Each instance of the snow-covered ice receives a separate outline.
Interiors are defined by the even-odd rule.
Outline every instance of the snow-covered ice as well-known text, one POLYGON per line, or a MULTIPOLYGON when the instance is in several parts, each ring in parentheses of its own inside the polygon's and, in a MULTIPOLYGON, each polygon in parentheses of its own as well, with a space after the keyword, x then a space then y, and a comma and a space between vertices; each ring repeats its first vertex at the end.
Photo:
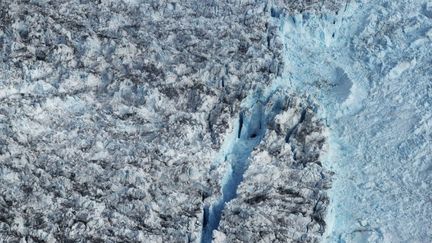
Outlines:
POLYGON ((331 191, 332 209, 327 218, 331 228, 326 233, 328 242, 427 242, 432 240, 432 195, 430 191, 432 182, 432 137, 431 128, 432 108, 432 40, 428 34, 432 27, 431 4, 427 1, 367 1, 349 3, 344 9, 336 14, 322 15, 302 14, 286 16, 283 27, 285 42, 286 80, 300 92, 317 98, 322 108, 320 113, 326 120, 331 130, 332 152, 328 154, 328 166, 336 172, 336 181, 331 191))

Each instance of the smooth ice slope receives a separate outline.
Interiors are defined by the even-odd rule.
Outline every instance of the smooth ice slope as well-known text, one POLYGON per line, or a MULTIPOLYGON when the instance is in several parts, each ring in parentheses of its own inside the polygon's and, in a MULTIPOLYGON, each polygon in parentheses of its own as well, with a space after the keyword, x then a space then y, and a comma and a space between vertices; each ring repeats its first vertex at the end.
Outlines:
POLYGON ((284 28, 286 63, 285 79, 300 92, 316 97, 324 107, 321 114, 325 117, 332 131, 333 152, 329 154, 329 164, 336 173, 336 180, 331 196, 333 209, 327 220, 331 223, 327 238, 328 242, 429 242, 432 238, 432 203, 430 190, 432 182, 432 111, 431 107, 432 81, 432 4, 425 1, 369 1, 362 3, 351 3, 334 15, 303 14, 285 17, 284 28))

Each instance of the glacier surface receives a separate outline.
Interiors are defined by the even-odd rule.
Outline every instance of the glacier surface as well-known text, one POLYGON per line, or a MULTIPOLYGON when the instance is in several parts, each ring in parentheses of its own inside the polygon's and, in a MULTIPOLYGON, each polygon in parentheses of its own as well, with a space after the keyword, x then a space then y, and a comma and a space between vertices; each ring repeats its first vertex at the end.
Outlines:
POLYGON ((332 208, 328 218, 331 229, 326 233, 328 242, 426 242, 432 240, 432 203, 430 190, 432 181, 432 122, 432 82, 431 78, 432 48, 432 4, 427 1, 361 1, 349 3, 340 11, 335 14, 322 15, 300 14, 285 17, 283 28, 285 42, 286 80, 300 92, 310 95, 318 99, 323 108, 321 113, 332 131, 332 142, 327 164, 336 172, 336 180, 331 192, 332 208))
POLYGON ((222 1, 210 0, 124 0, 18 1, 0 1, 0 240, 6 242, 376 242, 432 242, 432 200, 430 190, 432 182, 432 4, 426 0, 388 1, 383 0, 349 1, 330 0, 293 1, 271 0, 222 1))

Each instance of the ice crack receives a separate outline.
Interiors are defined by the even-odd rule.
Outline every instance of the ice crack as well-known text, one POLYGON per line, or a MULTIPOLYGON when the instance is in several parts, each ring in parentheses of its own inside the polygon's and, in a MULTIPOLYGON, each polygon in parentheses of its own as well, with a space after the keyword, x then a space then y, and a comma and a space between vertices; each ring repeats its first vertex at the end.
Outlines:
POLYGON ((229 169, 222 182, 222 192, 220 198, 212 205, 205 207, 204 214, 202 237, 201 241, 204 243, 211 242, 213 230, 217 229, 220 221, 225 204, 229 202, 235 198, 237 189, 243 179, 243 176, 249 164, 248 159, 252 151, 260 142, 265 132, 265 116, 263 106, 260 102, 256 102, 251 108, 246 111, 242 111, 239 116, 239 123, 236 140, 229 150, 230 152, 226 154, 224 163, 229 163, 229 169))
POLYGON ((202 243, 212 242, 213 230, 218 229, 225 205, 237 197, 237 189, 242 182, 245 173, 249 166, 249 160, 253 150, 262 140, 270 123, 281 110, 286 102, 286 94, 278 88, 274 87, 262 93, 259 89, 253 96, 248 98, 244 107, 240 112, 238 119, 238 125, 234 131, 234 136, 227 140, 228 148, 224 148, 223 153, 224 162, 228 168, 220 183, 221 185, 221 195, 216 201, 204 208, 203 224, 201 240, 202 243))

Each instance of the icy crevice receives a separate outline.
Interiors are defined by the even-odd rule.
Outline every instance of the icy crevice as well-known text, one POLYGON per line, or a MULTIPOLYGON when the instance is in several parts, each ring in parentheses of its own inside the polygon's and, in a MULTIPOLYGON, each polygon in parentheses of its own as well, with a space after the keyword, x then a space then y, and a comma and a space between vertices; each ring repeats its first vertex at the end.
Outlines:
POLYGON ((243 127, 243 121, 244 123, 243 118, 244 120, 243 116, 244 116, 242 112, 241 112, 239 116, 239 125, 238 134, 238 138, 242 137, 241 136, 241 132, 243 127))
MULTIPOLYGON (((212 241, 213 231, 218 229, 225 205, 237 197, 237 189, 242 182, 246 171, 250 163, 249 159, 253 151, 261 142, 265 135, 268 126, 283 109, 287 104, 288 91, 286 85, 282 83, 275 82, 264 90, 259 88, 245 99, 238 117, 234 122, 238 122, 230 135, 226 138, 224 143, 210 170, 217 170, 217 167, 227 167, 225 174, 219 183, 221 190, 219 198, 211 202, 211 204, 204 207, 203 224, 202 229, 201 242, 206 243, 212 241)), ((304 120, 304 114, 302 114, 300 121, 304 120)))
POLYGON ((238 187, 243 180, 243 176, 249 164, 248 159, 253 150, 261 141, 265 133, 265 117, 263 105, 259 100, 253 106, 239 114, 239 125, 236 132, 237 134, 236 141, 233 142, 228 150, 229 151, 225 156, 225 161, 222 163, 228 163, 228 170, 222 179, 221 186, 221 196, 216 202, 211 205, 204 208, 203 226, 201 243, 211 242, 213 230, 218 228, 225 205, 236 197, 236 192, 238 187))

